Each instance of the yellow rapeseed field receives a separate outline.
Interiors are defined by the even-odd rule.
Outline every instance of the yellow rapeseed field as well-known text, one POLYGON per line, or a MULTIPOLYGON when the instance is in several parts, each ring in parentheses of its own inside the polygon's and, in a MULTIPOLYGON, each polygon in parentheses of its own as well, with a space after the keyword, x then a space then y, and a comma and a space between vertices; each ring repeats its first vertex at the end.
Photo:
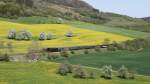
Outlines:
POLYGON ((8 31, 12 29, 14 29, 18 31, 23 29, 27 30, 31 32, 34 39, 38 38, 38 37, 41 32, 45 32, 46 33, 50 32, 54 35, 54 39, 53 40, 41 41, 40 42, 43 48, 44 47, 58 47, 71 46, 88 45, 92 45, 103 44, 101 43, 105 40, 103 39, 108 39, 112 41, 116 41, 119 42, 132 39, 132 38, 125 36, 115 34, 104 32, 100 32, 89 30, 77 28, 74 27, 66 24, 23 24, 8 22, 4 21, 0 21, 0 41, 9 41, 13 42, 14 47, 14 51, 17 53, 20 53, 25 52, 32 42, 33 41, 19 41, 9 40, 7 39, 8 31), (70 31, 74 33, 75 36, 71 38, 68 38, 64 35, 68 32, 70 32, 70 31))

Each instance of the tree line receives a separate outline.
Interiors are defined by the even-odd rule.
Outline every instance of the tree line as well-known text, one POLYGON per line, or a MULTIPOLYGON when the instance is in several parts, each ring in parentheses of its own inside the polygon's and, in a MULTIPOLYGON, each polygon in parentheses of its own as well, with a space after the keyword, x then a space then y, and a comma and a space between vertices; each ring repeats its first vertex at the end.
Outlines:
MULTIPOLYGON (((32 33, 26 30, 22 30, 17 32, 17 31, 13 29, 9 31, 8 35, 8 39, 19 40, 26 40, 26 41, 34 39, 33 38, 32 33)), ((39 38, 38 39, 42 41, 45 40, 52 40, 54 38, 53 34, 49 32, 47 35, 45 32, 43 32, 39 34, 39 38)), ((74 36, 73 32, 68 32, 64 35, 67 37, 73 37, 74 36)))
MULTIPOLYGON (((87 79, 95 79, 97 76, 95 72, 93 71, 88 71, 88 68, 85 68, 80 65, 76 65, 74 66, 70 64, 66 63, 62 63, 59 67, 58 72, 56 72, 62 76, 67 76, 68 74, 72 74, 74 78, 87 79)), ((130 72, 127 67, 126 68, 123 64, 118 70, 117 73, 117 77, 123 79, 135 79, 135 72, 130 72)), ((100 71, 100 73, 103 73, 97 77, 100 77, 106 79, 107 79, 111 80, 113 77, 113 75, 115 72, 114 73, 111 65, 105 65, 105 67, 104 65, 100 71)))
POLYGON ((145 37, 147 38, 139 38, 131 40, 128 40, 124 42, 119 43, 115 42, 114 42, 110 45, 108 46, 108 50, 113 50, 111 51, 120 50, 125 50, 134 51, 141 50, 145 48, 150 48, 150 37, 145 37))

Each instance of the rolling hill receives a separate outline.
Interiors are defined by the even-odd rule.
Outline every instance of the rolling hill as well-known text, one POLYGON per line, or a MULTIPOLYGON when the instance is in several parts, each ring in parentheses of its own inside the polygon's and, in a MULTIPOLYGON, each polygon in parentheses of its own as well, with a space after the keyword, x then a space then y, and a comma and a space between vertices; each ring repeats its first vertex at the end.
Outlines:
MULTIPOLYGON (((112 42, 115 41, 119 43, 124 41, 131 40, 138 38, 144 38, 150 36, 150 27, 149 18, 135 18, 124 15, 121 15, 113 13, 108 13, 100 11, 84 1, 80 0, 0 0, 0 58, 4 58, 8 61, 9 57, 13 59, 22 56, 26 56, 22 59, 28 58, 28 54, 31 54, 33 58, 37 53, 33 52, 30 48, 36 49, 35 46, 43 49, 48 48, 62 47, 99 45, 104 43, 105 40, 112 42), (8 34, 10 30, 15 30, 19 37, 23 35, 19 35, 21 31, 29 31, 32 35, 32 40, 20 40, 8 39, 8 34), (42 32, 46 33, 46 35, 51 32, 53 39, 40 41, 39 37, 42 32), (66 34, 71 33, 69 32, 73 33, 73 37, 67 37, 66 34), (64 21, 61 23, 57 22, 59 21, 64 21), (12 46, 8 43, 11 42, 12 46), (35 43, 39 43, 39 45, 35 43)), ((40 51, 38 53, 40 57, 37 62, 25 63, 27 62, 0 62, 0 84, 78 84, 139 84, 150 84, 150 76, 149 59, 150 49, 148 48, 144 49, 142 48, 137 51, 117 50, 113 52, 112 51, 102 52, 97 52, 93 49, 87 54, 82 54, 80 53, 87 50, 72 51, 76 53, 73 54, 69 51, 64 51, 69 54, 68 58, 61 57, 62 51, 57 59, 52 62, 48 62, 51 55, 56 54, 57 53, 44 52, 40 51), (83 66, 88 72, 93 72, 97 75, 95 79, 82 79, 74 78, 72 73, 66 76, 61 76, 57 73, 60 63, 66 61, 72 64, 79 64, 83 66), (100 77, 102 74, 101 66, 109 64, 113 65, 113 70, 116 70, 122 65, 126 65, 130 69, 137 71, 141 75, 135 74, 136 79, 121 79, 117 77, 119 75, 114 71, 111 80, 107 80, 100 77), (42 57, 47 59, 43 61, 42 57)))
POLYGON ((41 41, 40 42, 42 46, 43 47, 47 47, 45 48, 52 47, 61 47, 72 46, 89 45, 95 45, 102 44, 104 41, 104 39, 110 39, 111 42, 115 41, 120 42, 133 39, 132 37, 127 36, 119 34, 116 34, 112 32, 110 32, 96 31, 87 29, 79 28, 70 25, 64 24, 24 24, 16 23, 5 21, 0 21, 0 40, 3 41, 11 41, 13 43, 15 52, 17 53, 18 52, 20 53, 26 51, 32 42, 33 41, 25 41, 9 40, 7 37, 8 33, 11 29, 15 29, 16 31, 25 30, 26 30, 32 33, 33 39, 31 40, 38 40, 39 36, 41 32, 49 33, 49 32, 53 34, 53 38, 55 38, 51 40, 41 41), (66 37, 65 35, 70 31, 73 32, 73 33, 75 36, 71 38, 66 37))
POLYGON ((130 71, 131 70, 135 71, 139 74, 150 76, 150 72, 149 71, 150 69, 148 64, 149 64, 150 55, 149 57, 150 51, 149 53, 150 49, 150 48, 146 48, 148 49, 144 49, 140 51, 121 51, 111 52, 107 52, 101 53, 103 52, 97 52, 84 55, 86 54, 84 54, 72 56, 66 59, 62 58, 60 59, 56 59, 55 62, 59 62, 60 63, 66 61, 67 61, 72 64, 80 64, 86 66, 98 68, 103 67, 103 65, 111 65, 114 67, 112 68, 116 70, 121 66, 119 65, 124 65, 128 67, 130 71))
POLYGON ((121 35, 123 35, 134 38, 142 38, 150 36, 150 33, 146 32, 142 32, 133 30, 130 30, 126 28, 125 29, 118 27, 112 27, 104 25, 99 25, 88 23, 76 21, 70 21, 72 22, 68 21, 67 24, 77 27, 77 28, 88 29, 96 31, 100 31, 105 32, 113 33, 121 35))
POLYGON ((133 30, 148 32, 150 32, 150 23, 142 19, 129 17, 129 16, 122 15, 111 13, 106 13, 98 10, 92 7, 92 6, 81 0, 1 0, 0 3, 0 15, 1 17, 12 18, 16 18, 24 16, 51 16, 63 18, 69 20, 76 20, 80 21, 93 23, 107 25, 105 26, 118 27, 133 30))

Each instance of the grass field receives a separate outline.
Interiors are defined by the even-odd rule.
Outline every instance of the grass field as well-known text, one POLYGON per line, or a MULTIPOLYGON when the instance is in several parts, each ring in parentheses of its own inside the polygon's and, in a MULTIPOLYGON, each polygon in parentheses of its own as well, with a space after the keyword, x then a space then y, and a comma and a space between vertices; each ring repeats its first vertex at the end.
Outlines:
POLYGON ((56 62, 63 62, 67 60, 69 62, 73 64, 80 64, 86 66, 94 67, 99 68, 103 66, 104 65, 108 65, 106 64, 114 66, 114 69, 118 68, 122 65, 123 65, 127 66, 130 70, 137 71, 139 74, 148 75, 150 76, 150 71, 149 73, 150 69, 149 65, 150 63, 150 49, 144 49, 144 50, 137 52, 139 51, 118 51, 114 52, 98 53, 93 53, 85 55, 76 55, 71 57, 67 59, 57 59, 56 62))
POLYGON ((128 36, 134 38, 141 38, 145 37, 150 36, 150 33, 136 31, 127 29, 119 28, 115 27, 111 27, 107 26, 99 25, 89 23, 81 22, 73 21, 71 22, 67 22, 68 24, 74 26, 78 28, 87 29, 98 31, 105 32, 107 32, 111 33, 109 32, 117 34, 122 35, 128 36))
MULTIPOLYGON (((3 41, 11 41, 7 39, 8 31, 12 29, 16 29, 18 31, 24 29, 25 29, 31 32, 35 41, 35 39, 38 39, 39 34, 42 32, 46 32, 46 33, 50 32, 54 34, 54 39, 52 40, 46 41, 42 41, 40 42, 43 48, 44 47, 59 47, 70 46, 87 45, 94 45, 101 44, 104 40, 105 39, 110 39, 111 41, 115 41, 119 42, 129 40, 133 39, 132 38, 127 36, 119 35, 111 33, 104 32, 100 32, 86 29, 81 29, 71 26, 64 24, 23 24, 15 23, 4 21, 0 21, 0 40, 3 41), (72 38, 68 38, 64 35, 70 31, 72 31, 75 35, 76 36, 72 38)), ((28 48, 32 41, 12 41, 14 45, 14 50, 17 54, 18 51, 20 53, 25 52, 27 48, 28 48)))
POLYGON ((87 68, 88 71, 92 71, 96 72, 96 79, 77 79, 72 77, 72 75, 69 75, 64 77, 57 74, 56 73, 59 65, 55 63, 47 62, 28 63, 22 63, 4 62, 0 62, 0 84, 78 84, 76 83, 81 84, 149 84, 150 82, 150 77, 138 76, 136 76, 136 79, 132 80, 126 80, 120 79, 114 76, 112 80, 106 80, 102 78, 98 77, 101 75, 101 71, 97 69, 89 68, 87 68))

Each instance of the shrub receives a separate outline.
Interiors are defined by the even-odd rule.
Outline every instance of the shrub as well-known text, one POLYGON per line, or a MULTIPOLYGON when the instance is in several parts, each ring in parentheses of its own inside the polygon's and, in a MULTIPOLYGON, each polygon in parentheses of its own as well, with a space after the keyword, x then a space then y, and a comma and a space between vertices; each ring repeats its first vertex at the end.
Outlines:
POLYGON ((102 77, 106 79, 112 79, 112 66, 104 66, 103 69, 103 73, 102 77))
POLYGON ((39 40, 46 40, 47 38, 45 33, 43 32, 42 32, 39 37, 39 40))
POLYGON ((124 66, 123 66, 119 69, 118 73, 120 78, 127 79, 128 79, 129 75, 128 69, 124 66))
POLYGON ((94 79, 96 78, 95 74, 96 73, 92 72, 89 74, 89 78, 94 79))
POLYGON ((75 79, 76 78, 80 78, 84 79, 88 78, 88 75, 86 71, 80 66, 76 66, 74 74, 75 79))
POLYGON ((31 40, 32 39, 32 35, 29 31, 25 30, 21 30, 23 31, 19 31, 16 35, 15 39, 18 40, 31 40))
POLYGON ((47 40, 49 40, 53 39, 53 35, 50 33, 48 33, 47 38, 47 40))
POLYGON ((68 69, 68 73, 73 73, 73 69, 74 69, 72 65, 71 64, 67 64, 68 69))
POLYGON ((0 54, 3 56, 0 56, 0 61, 10 62, 8 61, 10 61, 9 58, 8 54, 6 52, 4 55, 0 54))
POLYGON ((48 60, 53 60, 54 59, 53 56, 49 55, 47 57, 48 60))
POLYGON ((117 49, 122 50, 124 50, 126 47, 127 46, 123 43, 121 43, 117 45, 117 49))
POLYGON ((48 59, 50 60, 54 60, 60 57, 57 55, 48 55, 48 59))
POLYGON ((61 51, 60 53, 62 57, 69 57, 69 55, 67 51, 61 51))
POLYGON ((135 79, 135 72, 133 71, 131 72, 130 73, 130 77, 128 78, 132 79, 135 79))
POLYGON ((17 32, 15 39, 18 40, 24 40, 24 37, 22 33, 20 31, 18 34, 17 32))
POLYGON ((71 52, 70 50, 71 54, 75 54, 75 51, 71 50, 71 52))
POLYGON ((86 50, 84 50, 84 54, 89 54, 89 52, 86 48, 86 50))
POLYGON ((64 22, 64 20, 60 18, 55 22, 58 24, 63 24, 64 22))
POLYGON ((25 30, 22 32, 22 33, 24 37, 24 40, 31 40, 32 39, 32 35, 29 31, 25 30))
POLYGON ((113 45, 109 45, 108 48, 109 51, 116 51, 117 49, 118 48, 113 45))
POLYGON ((16 35, 16 30, 10 30, 8 35, 8 39, 15 39, 16 35))
POLYGON ((66 37, 73 37, 74 36, 72 32, 68 32, 66 35, 66 37))
POLYGON ((66 64, 62 64, 58 70, 58 73, 63 76, 67 75, 68 71, 69 72, 68 68, 66 64))

